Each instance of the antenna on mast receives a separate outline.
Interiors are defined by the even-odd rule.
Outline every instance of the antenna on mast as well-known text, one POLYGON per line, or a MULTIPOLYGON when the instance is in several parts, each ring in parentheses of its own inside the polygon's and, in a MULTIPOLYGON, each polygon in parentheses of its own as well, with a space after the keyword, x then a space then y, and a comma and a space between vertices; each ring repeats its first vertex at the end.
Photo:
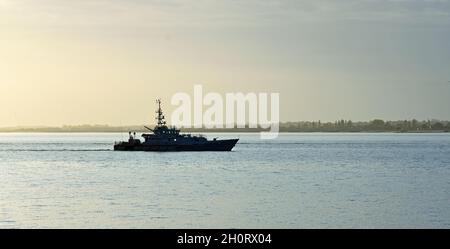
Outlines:
POLYGON ((163 112, 161 106, 161 100, 159 99, 157 99, 156 102, 158 104, 158 108, 156 112, 157 114, 156 121, 157 119, 157 126, 160 127, 164 126, 166 125, 166 121, 164 120, 165 118, 163 114, 163 112))

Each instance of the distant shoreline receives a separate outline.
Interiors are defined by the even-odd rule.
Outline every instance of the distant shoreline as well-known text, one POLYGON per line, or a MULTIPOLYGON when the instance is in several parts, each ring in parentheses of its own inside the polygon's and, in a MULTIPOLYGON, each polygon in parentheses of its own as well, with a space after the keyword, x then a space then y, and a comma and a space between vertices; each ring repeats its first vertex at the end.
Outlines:
MULTIPOLYGON (((38 129, 28 130, 4 130, 0 129, 0 133, 128 133, 129 130, 76 130, 78 131, 70 130, 42 130, 38 129)), ((306 131, 280 130, 279 133, 414 133, 418 134, 425 133, 449 133, 449 130, 434 130, 412 131, 363 131, 365 130, 357 131, 306 131)), ((257 133, 265 131, 256 129, 250 130, 236 130, 238 129, 218 130, 211 129, 205 130, 196 130, 182 129, 182 133, 257 133)), ((147 133, 151 131, 146 130, 130 130, 130 131, 140 133, 147 133)))
MULTIPOLYGON (((450 131, 437 131, 417 132, 411 131, 413 132, 390 132, 386 131, 378 132, 367 131, 357 132, 348 132, 344 131, 338 132, 292 132, 280 131, 279 134, 293 134, 297 133, 310 134, 350 134, 348 133, 355 134, 450 134, 450 131)), ((129 132, 109 131, 78 131, 74 132, 74 131, 69 132, 65 131, 46 132, 28 131, 0 131, 0 134, 45 134, 43 133, 52 134, 100 134, 105 133, 103 134, 114 133, 127 133, 129 132)), ((207 131, 202 132, 181 132, 186 134, 189 133, 205 134, 205 135, 209 134, 218 133, 228 133, 232 134, 245 133, 249 134, 250 133, 259 134, 259 132, 239 132, 235 131, 223 132, 207 131)), ((143 132, 136 132, 139 133, 145 133, 143 132)))
MULTIPOLYGON (((334 122, 309 121, 289 122, 279 123, 279 132, 284 133, 300 132, 305 133, 400 133, 446 133, 450 132, 450 121, 438 120, 429 120, 419 121, 415 119, 409 120, 387 121, 379 119, 375 119, 370 121, 364 121, 338 120, 334 122)), ((101 125, 65 125, 60 127, 32 126, 26 126, 6 127, 0 128, 0 133, 16 133, 20 132, 27 133, 97 133, 120 132, 151 132, 142 125, 117 126, 101 125)), ((181 128, 182 132, 187 133, 238 133, 243 132, 247 133, 269 131, 269 129, 255 128, 249 128, 246 125, 246 128, 214 128, 210 129, 202 128, 181 128)))

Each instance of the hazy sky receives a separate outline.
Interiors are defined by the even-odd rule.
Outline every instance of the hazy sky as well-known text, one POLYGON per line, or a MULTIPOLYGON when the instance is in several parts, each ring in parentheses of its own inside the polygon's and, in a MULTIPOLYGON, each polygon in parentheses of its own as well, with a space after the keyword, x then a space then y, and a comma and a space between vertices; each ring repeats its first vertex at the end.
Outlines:
POLYGON ((119 125, 152 123, 154 114, 154 99, 160 97, 165 100, 167 112, 171 112, 170 97, 179 91, 192 93, 194 84, 203 84, 205 91, 228 92, 280 92, 281 120, 319 120, 330 121, 341 118, 354 120, 428 118, 450 119, 450 1, 442 0, 294 0, 290 1, 236 0, 126 0, 0 0, 0 127, 23 125, 103 124, 119 125))

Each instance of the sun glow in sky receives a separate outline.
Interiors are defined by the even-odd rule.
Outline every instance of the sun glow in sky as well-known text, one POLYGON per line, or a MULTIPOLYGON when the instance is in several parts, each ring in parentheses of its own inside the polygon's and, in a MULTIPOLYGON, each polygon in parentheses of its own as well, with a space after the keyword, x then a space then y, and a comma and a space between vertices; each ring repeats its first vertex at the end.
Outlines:
POLYGON ((350 119, 354 120, 428 118, 450 119, 450 1, 440 0, 357 0, 339 1, 325 0, 249 1, 201 0, 130 1, 108 0, 0 0, 0 127, 22 125, 105 124, 118 125, 153 123, 154 99, 159 97, 166 101, 166 112, 171 112, 170 99, 173 94, 180 91, 192 93, 194 84, 203 84, 204 91, 225 92, 280 92, 281 121, 350 119))

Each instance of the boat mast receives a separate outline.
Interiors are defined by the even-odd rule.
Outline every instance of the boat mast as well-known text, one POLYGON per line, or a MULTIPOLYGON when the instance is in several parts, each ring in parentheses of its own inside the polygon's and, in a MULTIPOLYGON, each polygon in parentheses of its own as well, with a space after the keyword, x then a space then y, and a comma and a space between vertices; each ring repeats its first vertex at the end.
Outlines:
POLYGON ((156 112, 157 114, 156 121, 157 119, 157 127, 161 127, 166 125, 166 121, 164 121, 165 118, 162 111, 161 106, 161 100, 159 99, 157 99, 156 102, 158 104, 158 108, 156 112))

